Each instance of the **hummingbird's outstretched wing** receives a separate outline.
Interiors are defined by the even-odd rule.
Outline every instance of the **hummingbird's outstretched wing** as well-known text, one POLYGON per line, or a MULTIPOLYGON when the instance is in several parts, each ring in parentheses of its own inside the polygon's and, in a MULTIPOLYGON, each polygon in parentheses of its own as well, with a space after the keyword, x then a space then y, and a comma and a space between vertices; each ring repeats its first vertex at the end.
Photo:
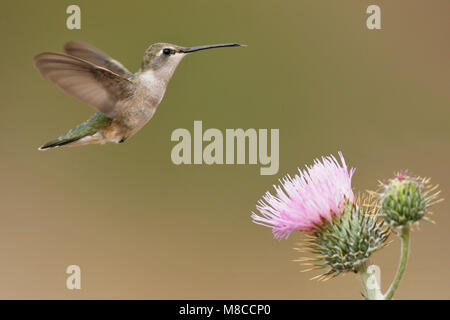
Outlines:
POLYGON ((103 67, 112 71, 122 76, 128 78, 133 74, 129 71, 119 62, 98 49, 88 44, 81 42, 72 41, 65 44, 63 48, 66 53, 73 56, 86 60, 98 66, 103 67))
POLYGON ((86 103, 96 108, 111 118, 114 118, 117 101, 125 98, 131 95, 135 87, 134 83, 124 77, 105 68, 93 64, 89 62, 75 57, 54 53, 42 53, 34 57, 34 61, 35 65, 42 75, 50 80, 66 92, 86 103))

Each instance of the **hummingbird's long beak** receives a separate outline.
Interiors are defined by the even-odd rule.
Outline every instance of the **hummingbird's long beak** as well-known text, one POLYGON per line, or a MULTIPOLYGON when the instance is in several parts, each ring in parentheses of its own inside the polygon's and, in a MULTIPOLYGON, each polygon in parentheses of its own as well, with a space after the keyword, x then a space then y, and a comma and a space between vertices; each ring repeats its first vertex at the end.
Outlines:
POLYGON ((241 46, 240 44, 236 43, 227 43, 225 44, 220 44, 210 45, 198 46, 180 49, 179 51, 183 53, 189 53, 202 50, 215 48, 226 47, 236 47, 241 46))

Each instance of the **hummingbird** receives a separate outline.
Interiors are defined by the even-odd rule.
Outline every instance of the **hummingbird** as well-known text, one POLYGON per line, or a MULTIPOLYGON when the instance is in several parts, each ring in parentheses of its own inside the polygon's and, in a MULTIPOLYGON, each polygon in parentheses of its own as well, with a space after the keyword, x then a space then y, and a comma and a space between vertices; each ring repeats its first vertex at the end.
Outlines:
POLYGON ((155 43, 148 47, 144 54, 140 69, 135 73, 131 73, 120 63, 98 49, 83 42, 68 42, 63 48, 66 54, 44 52, 34 57, 34 64, 43 76, 54 83, 67 93, 90 105, 98 110, 91 118, 57 138, 46 143, 38 149, 43 150, 63 146, 78 146, 92 144, 103 144, 107 142, 123 143, 137 132, 151 119, 164 96, 168 84, 175 70, 183 58, 188 54, 202 50, 225 47, 237 47, 242 45, 235 43, 230 43, 188 47, 184 47, 167 43, 155 43))

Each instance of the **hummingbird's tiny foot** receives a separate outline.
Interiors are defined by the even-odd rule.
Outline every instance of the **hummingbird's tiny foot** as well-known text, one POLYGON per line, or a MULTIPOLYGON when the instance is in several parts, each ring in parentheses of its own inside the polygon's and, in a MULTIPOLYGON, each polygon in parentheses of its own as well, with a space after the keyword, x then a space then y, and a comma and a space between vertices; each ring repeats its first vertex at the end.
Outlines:
POLYGON ((122 143, 126 141, 126 137, 122 137, 119 141, 118 143, 122 143))

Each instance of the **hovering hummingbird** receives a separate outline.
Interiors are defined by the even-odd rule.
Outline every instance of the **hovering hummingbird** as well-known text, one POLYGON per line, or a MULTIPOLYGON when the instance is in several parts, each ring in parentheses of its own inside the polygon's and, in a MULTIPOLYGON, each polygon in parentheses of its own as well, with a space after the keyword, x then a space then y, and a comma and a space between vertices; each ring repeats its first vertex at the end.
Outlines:
POLYGON ((64 47, 66 54, 51 53, 45 52, 34 57, 34 64, 44 77, 48 78, 63 90, 99 110, 90 119, 59 137, 41 146, 39 150, 68 145, 73 146, 111 142, 122 143, 142 128, 153 116, 165 93, 167 85, 179 63, 187 54, 201 50, 223 47, 236 47, 242 45, 235 43, 231 43, 189 47, 183 47, 166 43, 157 43, 152 45, 145 51, 140 70, 134 74, 129 71, 120 63, 99 50, 87 44, 79 42, 69 42, 64 47))

